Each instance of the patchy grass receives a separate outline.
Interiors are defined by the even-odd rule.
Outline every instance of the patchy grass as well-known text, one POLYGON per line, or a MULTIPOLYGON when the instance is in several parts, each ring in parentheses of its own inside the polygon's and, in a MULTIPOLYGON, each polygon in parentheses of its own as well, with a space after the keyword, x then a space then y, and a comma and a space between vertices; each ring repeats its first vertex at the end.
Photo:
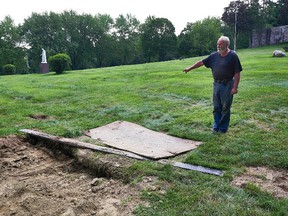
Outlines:
POLYGON ((134 178, 139 178, 143 175, 155 175, 168 182, 173 186, 165 194, 143 191, 143 197, 152 203, 149 207, 140 206, 135 213, 142 215, 285 215, 288 204, 287 199, 277 199, 262 191, 257 186, 250 184, 245 188, 234 188, 230 183, 234 176, 242 174, 247 166, 265 166, 271 168, 279 168, 288 169, 288 121, 288 58, 272 58, 272 52, 284 45, 251 49, 239 50, 238 54, 243 65, 243 70, 239 87, 239 93, 235 96, 232 110, 230 130, 226 135, 215 135, 211 133, 212 120, 212 81, 211 70, 202 67, 184 75, 182 70, 203 57, 148 64, 123 66, 67 72, 61 75, 56 75, 52 72, 47 74, 13 75, 0 77, 0 135, 18 134, 20 129, 37 129, 47 133, 69 137, 76 137, 81 135, 82 131, 97 127, 118 120, 130 121, 156 131, 160 131, 175 136, 205 142, 194 151, 184 156, 183 162, 225 170, 225 177, 216 177, 196 172, 173 169, 169 166, 157 165, 147 162, 137 162, 128 170, 134 178))

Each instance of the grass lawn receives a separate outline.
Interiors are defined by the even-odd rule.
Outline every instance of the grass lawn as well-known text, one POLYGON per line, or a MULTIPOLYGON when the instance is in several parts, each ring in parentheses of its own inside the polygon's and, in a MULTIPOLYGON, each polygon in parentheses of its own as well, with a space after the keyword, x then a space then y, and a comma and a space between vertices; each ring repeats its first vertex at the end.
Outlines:
POLYGON ((155 175, 170 185, 166 194, 158 194, 157 192, 143 191, 143 198, 151 203, 149 207, 140 206, 135 213, 139 215, 264 215, 287 215, 288 199, 278 199, 253 184, 249 184, 244 188, 233 187, 230 183, 234 177, 242 174, 247 166, 262 166, 274 169, 288 169, 288 57, 273 58, 272 54, 275 49, 282 49, 283 45, 278 45, 237 51, 243 66, 238 94, 234 96, 229 133, 222 135, 214 135, 211 131, 213 121, 212 110, 212 77, 210 69, 202 67, 185 74, 181 70, 203 57, 164 62, 74 71, 70 71, 58 76, 54 73, 4 76, 0 76, 0 136, 19 133, 20 129, 36 129, 47 133, 69 137, 76 137, 81 135, 83 131, 110 123, 117 120, 130 121, 156 131, 160 131, 175 136, 204 142, 205 143, 181 159, 184 162, 224 170, 225 174, 222 178, 192 171, 187 171, 147 162, 136 162, 128 171, 135 177, 135 181, 143 175, 155 175), (43 119, 32 118, 40 115, 47 117, 43 119))

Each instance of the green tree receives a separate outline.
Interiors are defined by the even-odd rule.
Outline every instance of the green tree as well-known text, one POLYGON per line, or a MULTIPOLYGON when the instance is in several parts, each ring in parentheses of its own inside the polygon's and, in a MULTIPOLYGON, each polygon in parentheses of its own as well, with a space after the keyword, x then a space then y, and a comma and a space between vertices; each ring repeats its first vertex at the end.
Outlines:
POLYGON ((179 54, 188 57, 196 56, 200 56, 208 54, 216 49, 216 43, 221 34, 221 24, 220 19, 213 17, 210 17, 194 23, 188 23, 185 29, 180 33, 179 38, 179 46, 178 50, 179 54))
POLYGON ((261 31, 272 26, 287 25, 288 23, 288 15, 287 17, 288 9, 288 0, 279 0, 277 2, 270 0, 250 0, 240 1, 231 1, 228 7, 224 7, 224 12, 221 19, 224 23, 226 33, 228 30, 232 36, 235 25, 235 14, 237 10, 237 37, 242 41, 240 47, 247 47, 251 45, 252 33, 254 31, 261 31))
POLYGON ((284 25, 288 25, 288 0, 278 0, 277 9, 277 23, 279 26, 284 25))
POLYGON ((62 35, 61 40, 63 41, 62 44, 66 45, 62 48, 54 51, 66 53, 70 56, 72 64, 71 67, 74 70, 88 68, 96 67, 96 63, 95 58, 96 55, 95 48, 100 41, 103 37, 104 31, 97 19, 98 18, 88 14, 79 15, 74 11, 65 11, 60 14, 61 20, 61 25, 62 35))
POLYGON ((112 37, 110 33, 113 27, 114 21, 110 15, 106 14, 99 14, 94 17, 95 21, 95 26, 96 24, 99 28, 99 32, 94 31, 94 35, 95 35, 93 43, 93 50, 94 58, 93 56, 94 62, 94 66, 99 67, 109 66, 114 65, 113 63, 115 58, 115 54, 114 52, 115 46, 115 42, 112 37))
POLYGON ((53 46, 53 42, 52 38, 57 34, 53 32, 55 31, 55 29, 51 27, 50 22, 49 14, 47 13, 40 14, 34 13, 32 13, 32 15, 26 19, 24 23, 21 27, 21 34, 25 43, 29 48, 27 52, 31 70, 33 72, 38 72, 39 70, 39 65, 41 61, 41 50, 43 47, 46 51, 48 57, 49 56, 51 47, 52 44, 53 46))
MULTIPOLYGON (((249 3, 245 3, 244 1, 238 1, 240 0, 236 1, 231 1, 229 5, 230 6, 225 7, 221 19, 223 22, 223 27, 225 34, 231 38, 232 45, 234 46, 234 37, 239 38, 239 35, 243 35, 247 34, 249 39, 250 37, 251 39, 252 31, 254 25, 252 10, 248 11, 249 5, 249 3), (236 36, 235 33, 235 25, 236 27, 236 36)), ((237 43, 237 47, 248 47, 250 43, 248 39, 247 45, 245 44, 237 43)))
POLYGON ((175 53, 177 45, 177 38, 175 34, 175 28, 171 22, 167 18, 162 18, 148 17, 145 22, 142 26, 141 40, 142 48, 144 56, 148 62, 153 61, 162 61, 171 59, 175 57, 175 53))
POLYGON ((265 20, 265 24, 267 28, 278 25, 277 24, 277 7, 277 3, 271 0, 263 0, 262 7, 262 15, 265 20))
POLYGON ((178 55, 180 58, 193 57, 193 34, 191 33, 192 25, 194 24, 190 23, 187 23, 186 27, 182 30, 178 37, 178 55))
POLYGON ((117 43, 117 50, 119 58, 120 59, 119 64, 128 64, 135 63, 139 57, 139 49, 138 51, 137 46, 139 39, 139 28, 140 24, 139 20, 136 19, 136 17, 131 15, 132 14, 127 14, 126 16, 122 15, 118 15, 120 16, 115 20, 114 28, 117 30, 114 32, 114 36, 117 43))
POLYGON ((27 19, 25 21, 22 27, 22 33, 26 42, 30 47, 28 55, 31 60, 31 65, 33 65, 34 71, 38 71, 39 67, 41 48, 45 49, 48 57, 60 53, 66 53, 70 56, 72 64, 71 67, 74 70, 87 68, 107 66, 112 62, 111 49, 112 47, 111 42, 112 40, 109 32, 112 26, 113 20, 109 15, 100 15, 94 16, 87 14, 78 15, 76 12, 71 10, 72 11, 65 11, 60 14, 52 13, 54 12, 40 14, 34 13, 27 19))
POLYGON ((92 61, 93 45, 95 40, 95 34, 97 34, 97 23, 95 27, 95 19, 91 15, 85 14, 79 15, 74 11, 65 11, 60 14, 62 23, 62 28, 65 33, 65 40, 63 41, 65 45, 64 49, 58 51, 67 53, 70 56, 72 64, 71 67, 74 70, 88 68, 93 67, 93 63, 90 62, 92 61))
POLYGON ((13 20, 10 16, 6 16, 2 22, 0 24, 0 70, 2 70, 2 67, 7 64, 14 64, 17 70, 16 73, 27 73, 28 69, 25 58, 25 51, 26 49, 19 33, 19 27, 15 26, 13 20))

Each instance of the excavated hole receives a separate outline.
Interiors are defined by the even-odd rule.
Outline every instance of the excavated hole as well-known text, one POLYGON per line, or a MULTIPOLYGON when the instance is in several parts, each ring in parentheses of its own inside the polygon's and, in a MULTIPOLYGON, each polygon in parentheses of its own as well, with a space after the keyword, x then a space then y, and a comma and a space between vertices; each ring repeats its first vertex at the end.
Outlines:
POLYGON ((129 177, 123 170, 134 162, 130 158, 118 157, 117 155, 107 154, 86 149, 81 149, 57 143, 47 139, 47 140, 30 136, 28 136, 28 142, 34 145, 42 147, 48 151, 50 155, 54 157, 55 159, 60 158, 64 155, 71 157, 69 158, 74 158, 74 162, 72 164, 72 169, 79 170, 87 169, 91 171, 95 177, 100 177, 118 179, 122 179, 123 181, 127 181, 129 177))
POLYGON ((29 116, 29 117, 34 119, 41 120, 45 120, 49 118, 49 116, 44 114, 32 114, 30 115, 29 116))

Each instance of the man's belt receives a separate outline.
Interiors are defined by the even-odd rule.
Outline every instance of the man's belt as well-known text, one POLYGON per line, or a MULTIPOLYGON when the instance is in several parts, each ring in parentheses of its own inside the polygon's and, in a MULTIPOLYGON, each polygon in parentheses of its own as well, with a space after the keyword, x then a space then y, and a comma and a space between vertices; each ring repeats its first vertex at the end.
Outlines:
POLYGON ((229 81, 229 79, 217 80, 215 78, 214 82, 219 83, 226 85, 230 80, 231 82, 231 78, 229 81))

